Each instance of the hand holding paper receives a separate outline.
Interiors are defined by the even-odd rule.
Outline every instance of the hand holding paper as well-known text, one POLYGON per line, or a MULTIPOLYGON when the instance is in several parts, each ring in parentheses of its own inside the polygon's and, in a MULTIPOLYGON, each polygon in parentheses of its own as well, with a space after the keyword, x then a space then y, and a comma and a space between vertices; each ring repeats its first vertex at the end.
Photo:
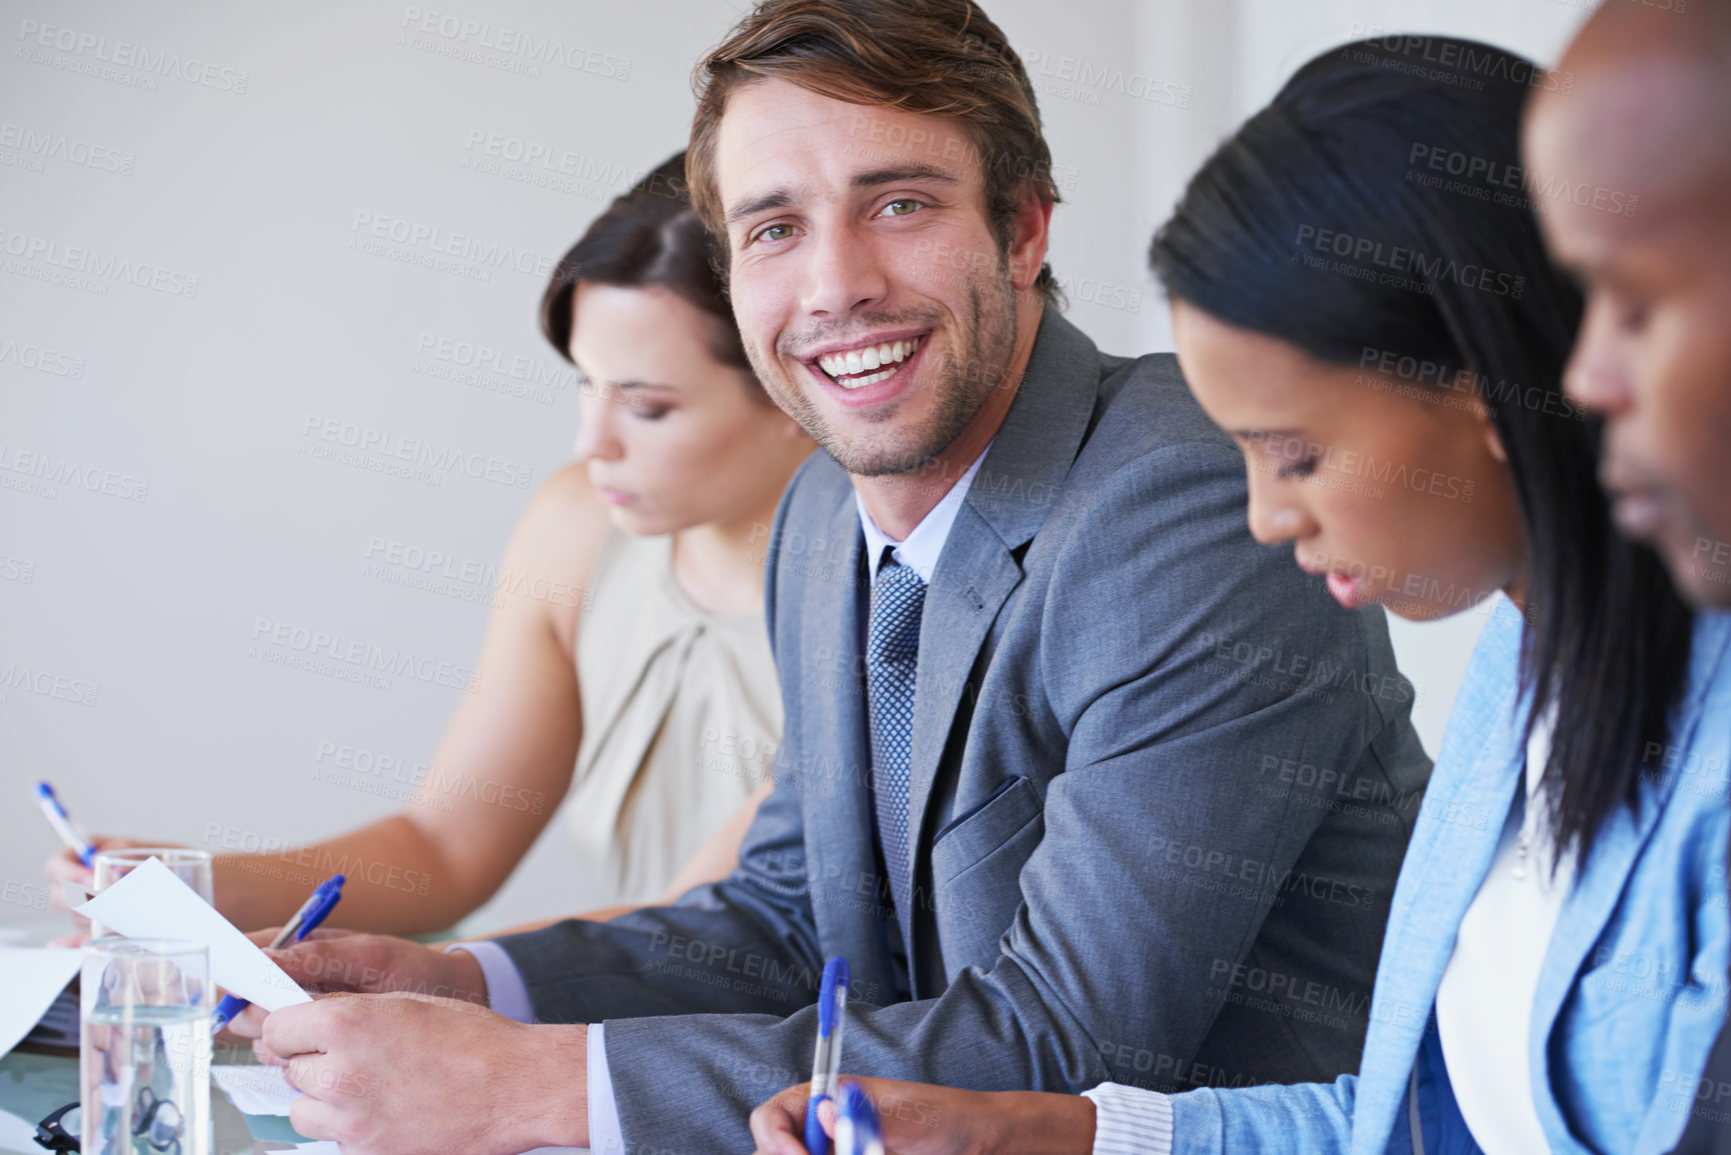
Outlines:
POLYGON ((204 942, 208 947, 212 980, 226 990, 272 1011, 310 1001, 310 996, 257 946, 160 862, 152 858, 95 897, 75 908, 78 913, 130 938, 166 938, 204 942))

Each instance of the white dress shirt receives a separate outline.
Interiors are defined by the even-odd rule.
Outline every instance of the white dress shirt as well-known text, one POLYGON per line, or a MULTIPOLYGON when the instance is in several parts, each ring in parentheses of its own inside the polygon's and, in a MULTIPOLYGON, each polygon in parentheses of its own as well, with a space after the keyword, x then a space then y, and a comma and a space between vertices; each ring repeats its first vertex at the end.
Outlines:
POLYGON ((1474 1141, 1488 1155, 1524 1155, 1549 1149, 1533 1100, 1529 1063, 1532 1009, 1542 966, 1562 906, 1574 878, 1574 856, 1566 856, 1551 874, 1552 850, 1545 826, 1546 793, 1539 783, 1550 750, 1550 718, 1535 726, 1526 751, 1525 791, 1518 793, 1489 871, 1464 916, 1436 997, 1437 1028, 1454 1096, 1474 1141))
MULTIPOLYGON (((929 584, 956 516, 990 447, 990 443, 905 539, 898 543, 884 534, 869 515, 856 487, 856 501, 871 577, 875 580, 886 547, 891 549, 896 561, 911 568, 929 584)), ((590 1151, 612 1155, 626 1150, 605 1050, 604 1024, 590 1024, 587 1037, 587 1074, 590 1151)), ((525 982, 507 953, 494 941, 478 941, 447 947, 469 951, 481 966, 488 990, 489 1006, 494 1012, 523 1023, 535 1021, 525 982)))
POLYGON ((856 505, 865 541, 865 553, 871 577, 875 582, 885 549, 890 546, 896 561, 913 569, 925 583, 930 583, 939 557, 955 519, 990 446, 989 443, 952 487, 900 543, 889 538, 876 524, 867 511, 863 499, 856 488, 856 505))

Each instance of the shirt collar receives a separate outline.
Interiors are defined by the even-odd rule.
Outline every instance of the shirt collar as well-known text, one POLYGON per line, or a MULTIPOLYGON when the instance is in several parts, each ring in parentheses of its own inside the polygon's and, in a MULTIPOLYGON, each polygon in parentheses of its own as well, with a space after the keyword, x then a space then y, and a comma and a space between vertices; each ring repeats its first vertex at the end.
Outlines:
POLYGON ((881 566, 885 548, 890 547, 896 561, 913 569, 928 585, 951 528, 973 480, 990 448, 989 443, 943 497, 925 516, 903 541, 896 542, 883 533, 870 516, 856 487, 856 505, 864 536, 870 576, 874 582, 881 566))

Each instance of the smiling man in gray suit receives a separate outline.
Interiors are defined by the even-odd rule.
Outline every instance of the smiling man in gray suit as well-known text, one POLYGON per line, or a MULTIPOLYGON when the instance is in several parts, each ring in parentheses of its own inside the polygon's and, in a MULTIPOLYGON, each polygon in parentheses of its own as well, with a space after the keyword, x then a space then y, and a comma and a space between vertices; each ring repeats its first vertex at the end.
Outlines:
POLYGON ((694 203, 718 238, 744 343, 766 388, 824 447, 793 480, 765 542, 771 629, 787 714, 775 782, 729 879, 605 924, 573 921, 444 955, 361 936, 305 945, 287 956, 296 973, 373 989, 444 984, 538 1027, 385 1000, 348 1000, 278 1011, 264 1024, 267 1047, 302 1062, 306 1124, 372 1152, 455 1135, 657 1151, 745 1149, 749 1108, 804 1074, 815 1036, 816 977, 833 954, 853 965, 843 1070, 965 1087, 1078 1090, 1112 1078, 1160 1087, 1326 1079, 1356 1069, 1388 899, 1430 766, 1408 722, 1412 688, 1395 671, 1381 611, 1352 612, 1247 533, 1242 459, 1193 403, 1170 356, 1109 358, 1061 316, 1045 251, 1055 192, 1029 80, 997 28, 966 0, 768 0, 708 60, 689 162, 694 203), (393 1055, 445 1053, 404 1090, 389 1087, 393 1055), (342 1071, 382 1096, 347 1092, 323 1071, 342 1071))

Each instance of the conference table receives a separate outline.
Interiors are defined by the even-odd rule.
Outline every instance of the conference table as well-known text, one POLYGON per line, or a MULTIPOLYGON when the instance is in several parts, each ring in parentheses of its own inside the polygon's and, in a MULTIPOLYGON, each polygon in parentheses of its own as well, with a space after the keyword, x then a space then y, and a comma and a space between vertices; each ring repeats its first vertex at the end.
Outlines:
MULTIPOLYGON (((34 1143, 35 1125, 54 1110, 79 1098, 78 1061, 74 1055, 16 1049, 0 1058, 0 1152, 21 1155, 44 1155, 45 1149, 34 1143)), ((309 1154, 335 1152, 335 1144, 314 1144, 294 1130, 286 1116, 244 1114, 213 1081, 211 1092, 213 1155, 263 1155, 268 1152, 292 1153, 304 1145, 309 1154)), ((12 945, 41 945, 68 928, 63 919, 44 920, 10 917, 4 920, 12 945)), ((218 1045, 215 1063, 228 1064, 249 1062, 251 1053, 243 1049, 218 1045)))
MULTIPOLYGON (((0 1132, 0 1152, 43 1155, 45 1149, 34 1143, 35 1124, 54 1110, 79 1098, 78 1059, 70 1053, 47 1053, 15 1049, 0 1059, 0 1132)), ((239 1155, 292 1150, 309 1141, 295 1132, 285 1116, 242 1114, 214 1083, 211 1090, 213 1129, 213 1155, 239 1155)), ((4 919, 8 945, 39 946, 70 929, 64 917, 41 916, 26 912, 20 915, 8 914, 4 919)), ((216 1062, 230 1063, 250 1061, 249 1052, 231 1047, 219 1047, 216 1062)))
MULTIPOLYGON (((36 1123, 57 1108, 78 1099, 78 1061, 75 1057, 13 1051, 0 1060, 0 1107, 11 1117, 0 1117, 0 1151, 42 1155, 45 1151, 32 1140, 36 1123)), ((243 1115, 214 1084, 211 1088, 213 1155, 261 1155, 265 1152, 290 1152, 309 1141, 295 1132, 285 1116, 243 1115)))

